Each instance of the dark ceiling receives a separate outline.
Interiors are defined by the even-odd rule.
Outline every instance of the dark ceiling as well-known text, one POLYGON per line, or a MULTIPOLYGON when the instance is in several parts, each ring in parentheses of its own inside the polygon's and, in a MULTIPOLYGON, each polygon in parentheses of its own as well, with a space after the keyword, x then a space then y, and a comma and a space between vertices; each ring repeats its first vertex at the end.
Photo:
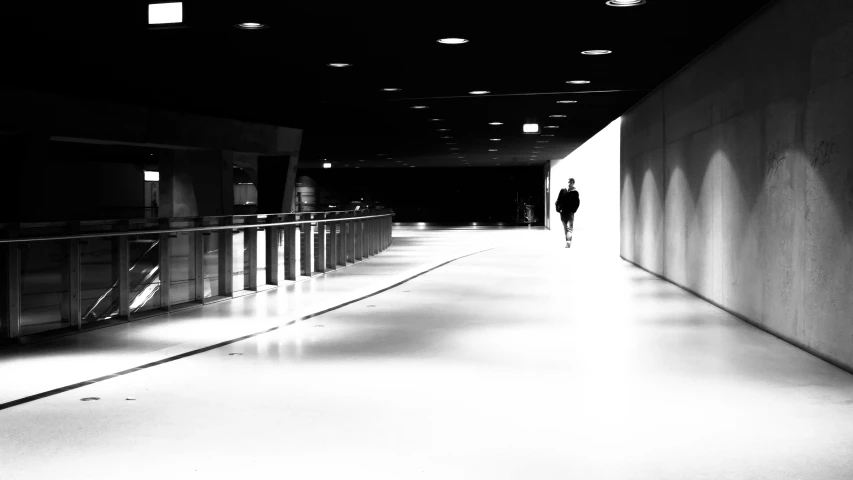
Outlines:
POLYGON ((530 165, 561 157, 615 119, 654 88, 767 4, 768 0, 650 0, 638 7, 609 7, 604 0, 568 0, 560 2, 471 3, 361 2, 334 3, 237 0, 184 2, 184 27, 152 30, 147 24, 147 2, 119 0, 111 2, 20 3, 16 10, 4 6, 2 41, 20 47, 5 50, 9 69, 2 82, 16 86, 301 128, 305 130, 300 166, 319 167, 324 158, 338 167, 397 167, 530 165), (540 135, 522 135, 522 124, 528 121, 559 128, 543 128, 540 135), (264 22, 269 29, 239 30, 233 25, 241 21, 264 22), (471 40, 463 45, 442 45, 436 39, 458 36, 471 40), (581 50, 610 49, 611 55, 587 56, 581 50), (330 62, 347 62, 351 67, 329 68, 330 62), (471 90, 489 90, 487 95, 470 95, 471 90), (568 84, 569 80, 589 80, 590 84, 568 84))

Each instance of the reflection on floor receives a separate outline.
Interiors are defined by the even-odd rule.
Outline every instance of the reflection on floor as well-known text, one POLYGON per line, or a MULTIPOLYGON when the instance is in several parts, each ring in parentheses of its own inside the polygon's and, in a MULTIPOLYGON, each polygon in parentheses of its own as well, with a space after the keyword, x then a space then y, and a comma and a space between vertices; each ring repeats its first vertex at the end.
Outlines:
POLYGON ((396 229, 394 246, 382 255, 346 270, 295 285, 157 319, 87 333, 0 356, 0 391, 4 400, 88 376, 260 330, 283 320, 384 288, 455 257, 475 252, 378 294, 305 321, 223 347, 0 411, 0 476, 4 479, 75 478, 220 478, 278 474, 304 479, 373 478, 511 479, 528 478, 629 479, 853 479, 853 376, 742 322, 619 259, 594 250, 580 230, 571 250, 554 233, 536 229, 396 229))

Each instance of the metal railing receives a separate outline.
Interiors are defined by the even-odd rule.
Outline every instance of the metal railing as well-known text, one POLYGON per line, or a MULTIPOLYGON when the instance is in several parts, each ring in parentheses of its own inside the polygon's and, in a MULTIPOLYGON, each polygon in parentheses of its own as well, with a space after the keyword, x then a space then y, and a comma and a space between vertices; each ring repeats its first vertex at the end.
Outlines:
POLYGON ((253 215, 0 225, 0 260, 3 274, 0 280, 0 343, 20 343, 128 321, 230 298, 238 294, 271 288, 344 267, 377 254, 391 245, 393 212, 388 210, 253 215))

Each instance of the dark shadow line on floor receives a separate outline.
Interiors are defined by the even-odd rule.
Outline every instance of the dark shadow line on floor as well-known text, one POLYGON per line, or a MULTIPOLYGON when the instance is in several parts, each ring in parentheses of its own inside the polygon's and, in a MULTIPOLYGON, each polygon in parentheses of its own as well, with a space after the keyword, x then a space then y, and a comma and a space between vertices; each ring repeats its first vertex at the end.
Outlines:
POLYGON ((0 404, 0 410, 3 410, 52 396, 128 374, 157 366, 226 346, 277 330, 282 327, 292 325, 300 321, 304 321, 313 318, 385 292, 455 261, 497 248, 491 247, 485 249, 455 257, 404 279, 391 285, 362 296, 290 321, 284 324, 197 349, 172 356, 167 358, 92 379, 49 390, 0 404))

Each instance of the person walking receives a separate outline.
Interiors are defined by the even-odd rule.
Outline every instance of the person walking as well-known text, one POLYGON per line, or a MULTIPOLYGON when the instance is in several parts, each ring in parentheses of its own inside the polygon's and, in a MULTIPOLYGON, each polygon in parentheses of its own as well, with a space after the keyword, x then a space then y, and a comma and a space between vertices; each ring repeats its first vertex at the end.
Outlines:
POLYGON ((579 194, 575 186, 575 182, 574 178, 569 178, 568 183, 568 188, 561 189, 555 204, 557 210, 560 214, 562 224, 564 229, 566 244, 566 248, 570 248, 572 239, 574 218, 575 214, 579 207, 579 194))

